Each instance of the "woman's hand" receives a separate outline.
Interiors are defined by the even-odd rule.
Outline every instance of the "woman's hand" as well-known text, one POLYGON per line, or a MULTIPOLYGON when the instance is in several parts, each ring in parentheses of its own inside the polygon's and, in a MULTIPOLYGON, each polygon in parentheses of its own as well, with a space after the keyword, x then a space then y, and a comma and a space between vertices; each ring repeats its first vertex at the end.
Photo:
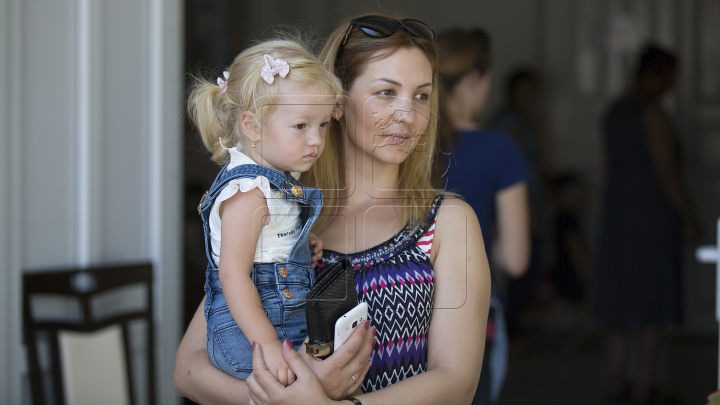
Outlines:
POLYGON ((290 344, 282 344, 284 357, 290 368, 297 376, 296 382, 287 387, 279 383, 274 375, 268 370, 263 358, 261 345, 256 343, 252 356, 253 373, 247 378, 246 383, 250 390, 251 404, 262 405, 283 405, 287 404, 308 405, 314 405, 331 404, 333 401, 325 395, 322 387, 317 378, 290 344))
POLYGON ((309 234, 309 243, 311 255, 311 267, 315 267, 320 259, 322 258, 322 252, 323 244, 322 240, 317 237, 318 236, 311 232, 309 234))
POLYGON ((344 398, 357 390, 371 365, 369 360, 375 340, 376 327, 369 327, 370 320, 364 322, 364 327, 358 327, 346 342, 339 347, 332 355, 324 360, 317 359, 306 353, 304 345, 299 350, 300 356, 318 379, 328 397, 337 400, 344 398))
POLYGON ((285 386, 291 385, 295 381, 296 377, 285 360, 282 346, 284 346, 279 340, 265 345, 265 350, 264 360, 266 367, 276 378, 278 382, 285 386))
MULTIPOLYGON (((368 360, 374 343, 375 328, 358 327, 340 348, 325 360, 316 359, 306 353, 304 345, 299 349, 299 354, 283 343, 283 355, 290 368, 296 375, 296 382, 286 388, 279 384, 268 369, 258 344, 253 353, 253 373, 246 381, 251 396, 255 404, 273 404, 277 405, 290 403, 311 404, 329 402, 333 399, 338 400, 357 391, 371 364, 368 360), (302 398, 303 402, 298 402, 298 398, 302 398)), ((370 321, 366 321, 366 327, 370 321)))

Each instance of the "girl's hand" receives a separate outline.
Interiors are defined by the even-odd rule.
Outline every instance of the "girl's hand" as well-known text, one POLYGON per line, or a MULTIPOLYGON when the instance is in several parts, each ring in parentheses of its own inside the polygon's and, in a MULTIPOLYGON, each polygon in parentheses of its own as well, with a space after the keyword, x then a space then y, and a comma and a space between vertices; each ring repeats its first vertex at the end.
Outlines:
MULTIPOLYGON (((266 364, 266 368, 271 372, 279 383, 285 386, 291 385, 296 379, 295 375, 288 365, 283 356, 283 350, 282 346, 284 346, 281 342, 277 341, 270 344, 265 344, 265 354, 264 363, 266 364)), ((256 346, 259 344, 255 342, 256 346)))
POLYGON ((324 360, 317 359, 306 353, 304 345, 299 350, 300 355, 307 365, 317 377, 327 396, 335 400, 339 400, 355 392, 359 387, 371 365, 369 360, 375 341, 375 327, 369 327, 370 321, 365 321, 363 325, 357 328, 343 345, 329 357, 324 360))
POLYGON ((312 256, 311 263, 311 267, 315 267, 320 259, 322 258, 322 252, 323 244, 322 240, 317 237, 318 236, 311 232, 309 234, 309 243, 311 255, 312 256))
POLYGON ((287 404, 308 405, 328 405, 334 402, 326 396, 317 378, 300 357, 288 341, 282 345, 283 355, 290 368, 297 376, 296 382, 287 387, 279 383, 273 374, 268 368, 263 357, 263 349, 260 344, 256 344, 252 354, 253 372, 246 381, 248 387, 250 391, 251 404, 260 405, 283 405, 287 404))

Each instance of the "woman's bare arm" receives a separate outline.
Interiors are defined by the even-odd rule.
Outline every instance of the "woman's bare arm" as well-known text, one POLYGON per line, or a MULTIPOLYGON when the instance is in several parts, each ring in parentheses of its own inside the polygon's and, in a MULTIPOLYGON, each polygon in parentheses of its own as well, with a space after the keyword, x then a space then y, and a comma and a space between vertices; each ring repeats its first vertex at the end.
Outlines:
POLYGON ((203 312, 203 300, 195 313, 178 349, 173 374, 173 385, 176 392, 179 396, 186 397, 196 402, 204 404, 248 404, 250 400, 249 391, 245 382, 232 377, 211 364, 206 349, 206 323, 203 312))
POLYGON ((496 246, 501 266, 511 277, 518 278, 525 274, 528 267, 530 252, 530 217, 527 182, 522 181, 500 190, 495 197, 497 213, 497 226, 498 238, 496 246))

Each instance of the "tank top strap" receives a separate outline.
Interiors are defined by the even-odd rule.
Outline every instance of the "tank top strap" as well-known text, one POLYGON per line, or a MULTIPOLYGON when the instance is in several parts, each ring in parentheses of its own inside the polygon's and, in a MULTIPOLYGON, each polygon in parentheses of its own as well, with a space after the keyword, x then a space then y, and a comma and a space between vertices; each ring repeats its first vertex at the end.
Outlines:
POLYGON ((436 198, 431 208, 425 225, 421 231, 422 235, 417 240, 415 244, 429 257, 431 253, 432 245, 434 237, 435 224, 439 208, 446 196, 441 194, 436 197, 436 198))

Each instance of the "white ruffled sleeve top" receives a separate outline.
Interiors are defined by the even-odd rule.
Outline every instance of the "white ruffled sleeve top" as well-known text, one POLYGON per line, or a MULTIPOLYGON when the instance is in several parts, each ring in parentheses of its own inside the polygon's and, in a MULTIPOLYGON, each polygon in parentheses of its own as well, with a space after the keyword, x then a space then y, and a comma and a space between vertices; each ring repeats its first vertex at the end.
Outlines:
MULTIPOLYGON (((271 189, 268 179, 262 175, 257 177, 231 180, 222 190, 212 206, 209 219, 211 243, 214 262, 220 265, 219 259, 221 242, 221 219, 219 214, 220 204, 239 191, 244 192, 258 188, 266 198, 270 214, 270 223, 263 228, 256 248, 254 262, 258 263, 281 262, 286 262, 291 249, 296 242, 302 229, 300 218, 300 207, 298 203, 293 201, 286 201, 282 191, 276 192, 271 189)), ((257 164, 252 159, 240 152, 239 147, 229 148, 230 160, 227 170, 246 164, 257 164)))

